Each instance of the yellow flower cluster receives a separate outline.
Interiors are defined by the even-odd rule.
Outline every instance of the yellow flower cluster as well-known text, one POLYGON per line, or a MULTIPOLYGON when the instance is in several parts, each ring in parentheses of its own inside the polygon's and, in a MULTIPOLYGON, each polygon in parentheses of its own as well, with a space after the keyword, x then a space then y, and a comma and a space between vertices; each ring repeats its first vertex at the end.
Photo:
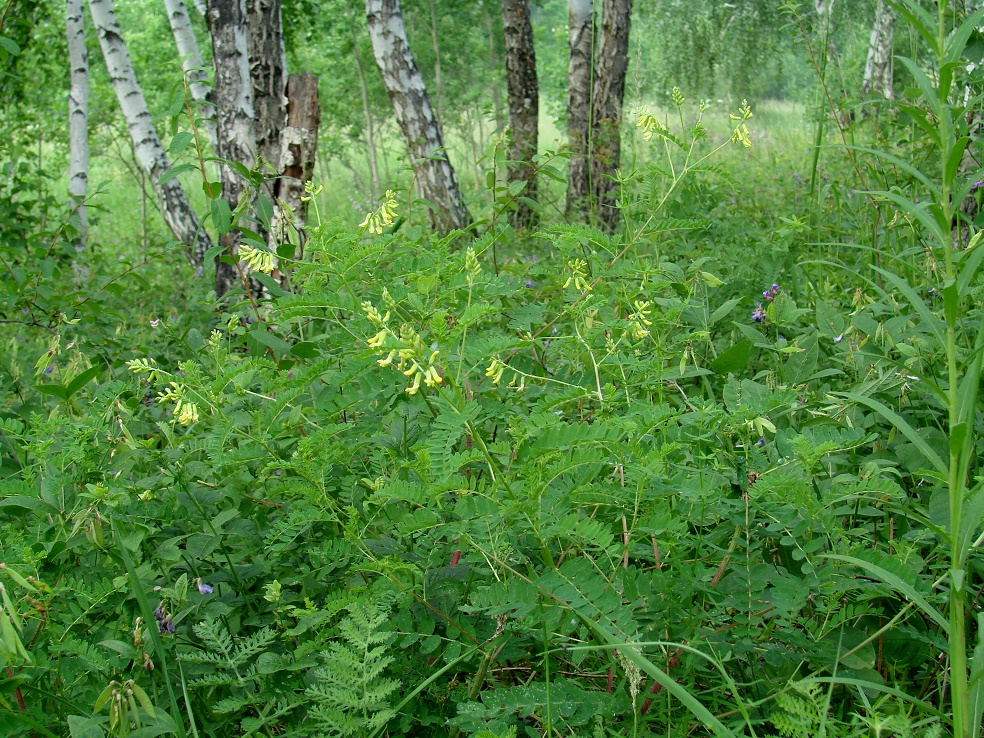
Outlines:
POLYGON ((650 142, 654 136, 659 140, 663 140, 664 134, 667 130, 666 126, 653 115, 647 107, 643 107, 638 114, 637 127, 643 128, 643 139, 650 142))
POLYGON ((198 407, 195 403, 188 400, 185 396, 186 387, 176 382, 171 382, 170 385, 162 396, 158 398, 158 402, 162 404, 171 401, 175 401, 175 406, 173 412, 174 417, 181 425, 188 426, 199 420, 199 411, 198 407))
POLYGON ((398 204, 393 190, 387 190, 383 204, 374 211, 368 213, 363 221, 360 225, 360 228, 365 228, 371 233, 381 234, 384 227, 389 227, 394 221, 397 215, 396 208, 398 204))
POLYGON ((249 270, 269 274, 277 267, 277 260, 276 255, 268 251, 253 248, 245 244, 239 246, 238 255, 241 261, 247 266, 249 270))
POLYGON ((365 302, 361 304, 367 317, 378 329, 378 333, 366 341, 370 348, 388 351, 386 357, 377 361, 378 366, 385 367, 396 365, 397 369, 410 379, 410 383, 405 390, 408 395, 415 395, 420 389, 422 383, 430 389, 444 383, 437 362, 440 351, 435 349, 429 352, 419 335, 408 325, 402 325, 397 335, 387 324, 390 318, 390 311, 382 315, 371 303, 365 302))
POLYGON ((747 101, 743 100, 738 115, 733 113, 729 114, 730 119, 738 122, 733 135, 730 140, 734 143, 741 143, 747 148, 752 145, 748 129, 744 122, 754 116, 747 101))
POLYGON ((641 340, 651 334, 647 328, 653 324, 649 319, 651 312, 649 308, 651 304, 649 301, 634 301, 635 311, 628 318, 630 322, 632 336, 637 340, 641 340))
POLYGON ((568 261, 568 267, 571 271, 571 276, 564 282, 563 289, 567 289, 572 283, 576 289, 587 292, 593 289, 587 281, 587 263, 582 259, 578 258, 572 262, 568 261))

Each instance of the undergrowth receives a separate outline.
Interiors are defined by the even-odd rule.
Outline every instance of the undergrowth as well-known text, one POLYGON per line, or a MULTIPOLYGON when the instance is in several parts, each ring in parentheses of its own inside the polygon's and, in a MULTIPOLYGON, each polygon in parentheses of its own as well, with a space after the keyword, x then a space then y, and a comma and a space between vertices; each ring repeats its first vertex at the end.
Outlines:
MULTIPOLYGON (((123 270, 74 250, 72 220, 60 230, 4 226, 4 313, 22 324, 3 361, 0 424, 0 734, 74 736, 582 736, 941 736, 955 724, 964 736, 980 724, 984 647, 978 645, 981 505, 978 486, 980 337, 979 222, 959 209, 981 174, 946 166, 966 135, 966 101, 927 80, 900 108, 912 123, 937 132, 935 144, 903 142, 886 152, 870 117, 856 121, 850 157, 843 149, 823 190, 784 207, 769 170, 740 173, 721 166, 720 154, 756 145, 751 108, 736 110, 727 135, 707 131, 705 106, 676 97, 670 119, 644 111, 637 117, 655 162, 621 175, 623 225, 615 235, 569 223, 517 235, 502 216, 519 194, 494 181, 487 210, 471 232, 426 234, 388 201, 357 230, 315 214, 302 261, 276 264, 291 285, 261 274, 269 296, 255 312, 247 302, 215 307, 189 283, 148 279, 146 268, 123 270), (143 289, 147 307, 127 312, 122 297, 143 289), (950 220, 968 235, 950 254, 950 220), (964 388, 952 407, 953 366, 964 388), (963 687, 952 672, 967 657, 963 687)), ((936 64, 959 57, 967 40, 944 12, 936 64)), ((245 258, 261 272, 273 272, 275 255, 246 250, 245 258)), ((559 177, 552 153, 538 163, 543 177, 559 177)))

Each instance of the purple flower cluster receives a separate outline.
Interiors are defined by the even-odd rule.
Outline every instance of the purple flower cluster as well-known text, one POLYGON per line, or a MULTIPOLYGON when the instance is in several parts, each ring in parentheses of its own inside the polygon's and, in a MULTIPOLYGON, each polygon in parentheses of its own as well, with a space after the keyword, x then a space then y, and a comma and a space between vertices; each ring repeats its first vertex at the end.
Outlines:
MULTIPOLYGON (((751 315, 751 319, 757 323, 764 323, 767 317, 766 311, 763 307, 762 302, 757 302, 756 306, 751 315)), ((765 301, 770 302, 778 295, 781 289, 778 284, 773 283, 770 289, 763 291, 762 296, 765 301)))
POLYGON ((977 180, 971 187, 970 192, 972 193, 981 188, 984 187, 984 180, 977 180))
POLYGON ((172 614, 166 611, 164 602, 161 602, 154 613, 158 626, 160 634, 171 634, 175 633, 175 627, 172 620, 172 614))

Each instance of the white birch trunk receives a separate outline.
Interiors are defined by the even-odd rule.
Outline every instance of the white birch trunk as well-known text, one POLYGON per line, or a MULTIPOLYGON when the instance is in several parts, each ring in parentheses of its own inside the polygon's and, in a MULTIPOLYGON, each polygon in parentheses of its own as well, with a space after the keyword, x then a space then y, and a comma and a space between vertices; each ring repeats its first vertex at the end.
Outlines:
POLYGON ((567 113, 570 157, 568 163, 568 182, 566 204, 566 212, 569 218, 577 210, 583 208, 584 216, 589 212, 590 170, 588 163, 592 88, 591 83, 594 48, 593 0, 568 0, 569 20, 569 56, 567 113))
POLYGON ((157 133, 135 74, 115 13, 112 0, 89 0, 90 13, 97 32, 108 72, 127 125, 138 162, 147 174, 159 199, 163 218, 175 237, 188 248, 190 261, 195 264, 202 264, 205 252, 213 245, 198 218, 191 208, 181 185, 176 177, 161 185, 159 179, 171 166, 157 133))
MULTIPOLYGON (((254 165, 256 143, 254 123, 254 110, 251 87, 245 6, 244 0, 209 0, 206 18, 211 35, 215 73, 214 86, 209 98, 216 108, 217 138, 217 156, 224 160, 218 163, 223 196, 233 211, 237 208, 245 189, 241 176, 228 162, 237 162, 251 169, 254 165)), ((216 294, 221 297, 240 280, 236 266, 216 260, 216 294)), ((222 245, 226 247, 226 253, 234 256, 238 251, 240 233, 234 230, 222 236, 222 245)))
POLYGON ((164 0, 167 13, 172 32, 179 55, 182 59, 182 67, 188 82, 188 87, 192 100, 198 104, 198 108, 208 140, 213 152, 216 150, 216 134, 213 108, 206 101, 210 87, 208 83, 208 73, 202 68, 204 63, 184 0, 164 0))
POLYGON ((69 113, 69 178, 68 189, 71 206, 78 208, 80 231, 77 247, 80 251, 86 244, 87 226, 85 207, 82 203, 87 195, 88 161, 88 56, 85 40, 83 1, 79 0, 66 0, 66 25, 70 70, 70 86, 68 103, 69 113))
POLYGON ((435 206, 430 212, 432 226, 439 231, 467 228, 471 220, 462 199, 456 175, 445 150, 441 126, 434 113, 420 72, 414 61, 407 38, 399 0, 365 0, 369 32, 376 61, 394 107, 395 116, 403 133, 415 173, 415 182, 422 197, 435 206))
MULTIPOLYGON (((282 130, 286 124, 287 112, 287 65, 283 33, 281 0, 246 0, 246 13, 252 97, 255 114, 255 154, 267 162, 277 174, 282 173, 283 167, 280 157, 282 130)), ((272 179, 264 183, 263 194, 272 200, 275 188, 272 179)))
POLYGON ((878 0, 869 44, 869 48, 862 88, 865 94, 872 92, 883 95, 887 99, 894 100, 893 77, 893 65, 894 15, 890 6, 883 0, 878 0))

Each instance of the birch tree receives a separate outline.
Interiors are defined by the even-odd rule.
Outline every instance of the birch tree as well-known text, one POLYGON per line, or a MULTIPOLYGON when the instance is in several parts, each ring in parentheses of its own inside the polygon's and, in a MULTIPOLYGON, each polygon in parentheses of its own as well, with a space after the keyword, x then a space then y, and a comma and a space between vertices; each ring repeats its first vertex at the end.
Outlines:
POLYGON ((129 132, 137 160, 148 176, 159 200, 164 221, 177 239, 187 247, 190 260, 197 265, 203 262, 205 253, 213 245, 190 206, 182 186, 177 178, 172 178, 162 184, 159 179, 171 166, 158 135, 137 80, 115 13, 112 0, 89 0, 90 13, 94 24, 108 71, 129 132))
POLYGON ((894 99, 893 78, 893 64, 894 15, 890 6, 883 0, 878 0, 875 12, 875 16, 869 43, 869 47, 862 87, 864 94, 873 93, 880 94, 890 100, 894 99))
POLYGON ((164 0, 169 22, 188 85, 188 90, 193 101, 198 104, 198 108, 208 140, 213 152, 217 149, 214 112, 211 106, 206 102, 210 87, 207 73, 204 68, 204 63, 184 0, 164 0))
POLYGON ((591 84, 594 44, 593 11, 592 0, 568 0, 569 36, 568 96, 567 103, 569 161, 568 165, 566 211, 569 218, 577 208, 587 207, 590 187, 590 169, 588 164, 591 105, 591 84))
MULTIPOLYGON (((533 160, 538 150, 539 97, 532 24, 531 26, 529 0, 503 0, 503 19, 509 105, 510 146, 508 178, 510 182, 524 182, 526 187, 521 196, 533 201, 537 200, 537 185, 533 160)), ((538 220, 536 210, 521 198, 511 216, 514 227, 530 228, 535 226, 538 220)))
POLYGON ((618 186, 613 177, 620 164, 622 111, 628 58, 628 48, 632 0, 602 0, 602 25, 593 87, 592 110, 591 174, 593 199, 597 204, 599 222, 610 231, 617 222, 618 216, 615 198, 618 186))
POLYGON ((432 226, 439 232, 466 228, 472 220, 463 202, 455 172, 446 153, 441 126, 434 114, 420 71, 414 61, 407 38, 399 0, 366 0, 365 5, 369 31, 375 58, 394 108, 395 116, 404 136, 415 173, 415 183, 422 197, 433 205, 430 215, 432 226))
MULTIPOLYGON (((243 195, 245 187, 240 175, 231 163, 238 163, 251 169, 255 161, 255 147, 254 110, 252 98, 245 7, 244 0, 209 0, 206 18, 212 40, 213 58, 215 77, 210 99, 216 110, 217 136, 217 150, 222 196, 232 210, 236 209, 243 195)), ((216 294, 221 297, 240 281, 239 268, 217 258, 216 265, 216 294)), ((240 240, 239 231, 231 230, 221 237, 226 254, 235 260, 240 240)))
MULTIPOLYGON (((246 0, 246 10, 251 88, 255 118, 255 154, 270 164, 273 170, 280 174, 283 168, 280 160, 281 134, 286 122, 287 110, 286 88, 287 84, 285 51, 282 21, 281 0, 246 0)), ((266 181, 263 187, 263 194, 272 200, 275 192, 273 181, 266 181)))
POLYGON ((80 224, 78 248, 84 248, 87 232, 87 224, 84 200, 87 194, 88 170, 88 55, 85 39, 83 0, 66 0, 66 27, 70 69, 70 85, 68 102, 69 122, 69 180, 68 187, 70 204, 77 208, 80 224))

